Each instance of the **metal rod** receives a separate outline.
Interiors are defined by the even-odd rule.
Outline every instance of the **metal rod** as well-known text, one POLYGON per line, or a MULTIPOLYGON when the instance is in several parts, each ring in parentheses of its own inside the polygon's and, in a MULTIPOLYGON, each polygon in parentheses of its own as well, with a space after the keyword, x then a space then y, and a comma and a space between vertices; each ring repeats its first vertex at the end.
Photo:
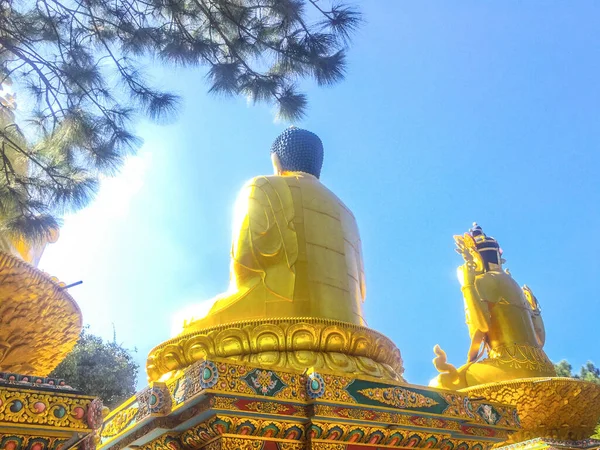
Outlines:
POLYGON ((81 285, 84 282, 80 280, 80 281, 75 282, 73 283, 60 288, 61 290, 65 290, 75 286, 81 285))

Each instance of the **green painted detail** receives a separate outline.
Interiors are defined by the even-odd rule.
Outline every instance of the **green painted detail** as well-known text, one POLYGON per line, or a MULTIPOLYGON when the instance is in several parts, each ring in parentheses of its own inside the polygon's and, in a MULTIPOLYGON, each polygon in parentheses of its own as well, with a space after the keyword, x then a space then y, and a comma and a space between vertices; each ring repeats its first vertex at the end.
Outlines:
MULTIPOLYGON (((371 390, 384 389, 388 389, 392 390, 398 386, 363 380, 355 379, 344 389, 360 404, 379 406, 390 407, 389 402, 380 401, 372 396, 365 395, 371 390)), ((414 393, 415 395, 424 399, 431 399, 429 406, 404 408, 398 407, 395 409, 406 409, 412 411, 418 411, 439 414, 443 414, 449 405, 443 397, 437 392, 405 386, 402 386, 402 390, 409 394, 414 393)))
POLYGON ((54 409, 54 416, 58 418, 62 418, 66 415, 66 411, 64 407, 60 406, 58 406, 58 407, 54 409))
POLYGON ((248 373, 243 379, 254 392, 259 395, 270 396, 274 396, 287 386, 279 377, 276 373, 272 371, 259 369, 257 368, 248 373))
POLYGON ((14 413, 15 413, 19 412, 22 408, 23 407, 23 403, 22 402, 18 400, 14 400, 11 405, 10 407, 10 411, 14 413))

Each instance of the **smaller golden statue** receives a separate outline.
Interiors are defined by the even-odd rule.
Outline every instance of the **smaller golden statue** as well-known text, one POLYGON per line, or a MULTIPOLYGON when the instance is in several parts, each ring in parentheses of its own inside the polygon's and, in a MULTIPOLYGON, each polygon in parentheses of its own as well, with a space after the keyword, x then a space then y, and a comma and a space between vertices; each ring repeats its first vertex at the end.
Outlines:
POLYGON ((458 276, 461 283, 465 303, 466 319, 471 340, 466 364, 459 368, 447 363, 445 353, 437 344, 434 350, 436 357, 433 361, 436 368, 441 374, 431 382, 430 386, 452 389, 459 389, 494 382, 533 377, 555 376, 554 366, 543 351, 545 333, 538 303, 530 288, 525 286, 521 289, 507 270, 502 270, 502 252, 497 241, 493 238, 485 235, 480 226, 475 223, 469 233, 454 237, 458 251, 466 262, 458 268, 458 276), (483 357, 487 351, 487 358, 483 357))

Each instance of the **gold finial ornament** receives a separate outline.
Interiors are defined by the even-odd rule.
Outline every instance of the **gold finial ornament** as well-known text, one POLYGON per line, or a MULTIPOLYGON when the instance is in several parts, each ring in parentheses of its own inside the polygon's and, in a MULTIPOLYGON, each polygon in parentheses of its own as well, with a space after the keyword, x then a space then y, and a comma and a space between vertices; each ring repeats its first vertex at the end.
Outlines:
POLYGON ((316 134, 291 126, 277 138, 271 150, 274 175, 256 177, 246 183, 236 202, 231 256, 230 289, 215 299, 208 314, 187 319, 180 334, 152 351, 149 356, 147 367, 150 379, 155 380, 205 357, 222 356, 283 368, 288 367, 303 369, 307 364, 317 369, 338 373, 355 372, 401 380, 402 365, 399 352, 390 341, 365 327, 362 306, 366 293, 361 244, 356 220, 347 206, 319 181, 323 157, 322 143, 316 134))
POLYGON ((457 269, 465 304, 466 317, 471 343, 467 356, 467 363, 458 369, 446 361, 446 354, 436 345, 434 365, 442 373, 431 382, 431 386, 458 389, 494 382, 522 378, 555 376, 554 366, 544 352, 545 332, 538 302, 529 287, 520 288, 509 273, 503 270, 502 250, 495 239, 486 235, 477 223, 473 223, 473 228, 462 236, 455 236, 457 251, 466 262, 457 269))

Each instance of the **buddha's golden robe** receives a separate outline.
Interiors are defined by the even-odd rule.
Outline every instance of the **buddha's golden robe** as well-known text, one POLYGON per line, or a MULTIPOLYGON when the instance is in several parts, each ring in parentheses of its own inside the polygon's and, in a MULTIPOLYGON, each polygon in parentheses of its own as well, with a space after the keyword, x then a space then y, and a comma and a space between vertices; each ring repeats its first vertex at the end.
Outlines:
POLYGON ((364 326, 362 303, 365 297, 365 286, 360 237, 354 216, 344 204, 314 176, 297 171, 280 175, 256 177, 246 184, 239 195, 236 206, 231 262, 231 284, 228 292, 218 297, 206 317, 184 323, 184 333, 222 324, 249 319, 297 317, 314 317, 337 320, 364 326))

